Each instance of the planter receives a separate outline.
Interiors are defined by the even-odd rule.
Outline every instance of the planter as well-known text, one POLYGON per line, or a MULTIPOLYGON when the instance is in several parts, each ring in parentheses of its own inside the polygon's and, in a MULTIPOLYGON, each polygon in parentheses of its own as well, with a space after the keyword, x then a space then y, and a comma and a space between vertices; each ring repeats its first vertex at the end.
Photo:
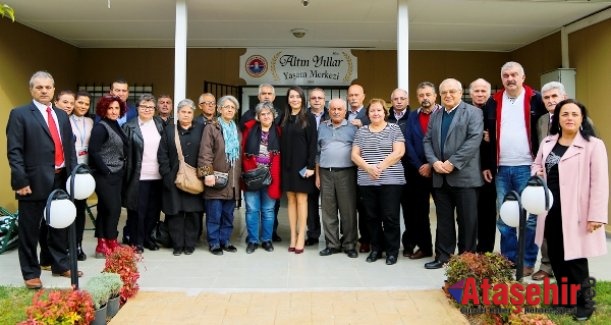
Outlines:
POLYGON ((94 311, 95 312, 95 316, 94 320, 89 324, 93 325, 106 325, 107 309, 107 305, 105 305, 94 311))
POLYGON ((110 298, 107 305, 107 317, 111 318, 115 316, 118 313, 120 305, 120 298, 121 297, 117 296, 116 297, 110 298))

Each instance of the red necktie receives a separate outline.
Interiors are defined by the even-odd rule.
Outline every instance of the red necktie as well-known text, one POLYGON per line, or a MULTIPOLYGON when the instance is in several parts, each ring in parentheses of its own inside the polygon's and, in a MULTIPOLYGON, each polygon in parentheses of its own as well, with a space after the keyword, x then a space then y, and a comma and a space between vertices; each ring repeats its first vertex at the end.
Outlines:
POLYGON ((64 154, 63 149, 60 138, 59 132, 52 114, 51 108, 47 106, 48 124, 49 130, 54 143, 55 151, 55 167, 61 166, 64 161, 64 154))

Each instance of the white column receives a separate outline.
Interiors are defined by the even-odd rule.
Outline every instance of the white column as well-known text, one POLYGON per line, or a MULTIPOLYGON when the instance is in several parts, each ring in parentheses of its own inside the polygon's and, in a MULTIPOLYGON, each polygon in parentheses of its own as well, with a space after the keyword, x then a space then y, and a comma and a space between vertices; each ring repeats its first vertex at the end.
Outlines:
MULTIPOLYGON (((174 105, 186 97, 186 71, 187 49, 187 9, 186 0, 177 0, 176 3, 175 37, 175 61, 174 84, 174 105)), ((174 108, 174 116, 177 116, 176 108, 174 108)))
POLYGON ((409 93, 409 20, 407 0, 397 0, 397 74, 398 78, 397 83, 397 87, 407 90, 409 93))

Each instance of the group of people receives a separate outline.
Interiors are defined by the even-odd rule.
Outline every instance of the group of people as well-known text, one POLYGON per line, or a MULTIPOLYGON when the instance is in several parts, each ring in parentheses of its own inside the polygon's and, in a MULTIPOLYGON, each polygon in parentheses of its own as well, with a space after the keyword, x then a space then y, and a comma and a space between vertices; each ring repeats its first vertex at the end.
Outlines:
MULTIPOLYGON (((410 110, 407 90, 397 88, 391 93, 389 109, 385 101, 376 97, 364 106, 365 90, 358 83, 348 87, 347 100, 340 98, 327 99, 323 88, 313 88, 307 93, 298 86, 289 87, 283 109, 274 107, 275 91, 271 84, 259 85, 259 103, 238 118, 240 102, 230 94, 217 100, 210 92, 200 95, 197 104, 186 98, 177 104, 176 116, 172 116, 172 99, 168 96, 141 95, 134 108, 127 104, 128 86, 124 80, 115 80, 109 92, 95 104, 95 120, 87 117, 92 98, 87 93, 62 91, 54 98, 53 76, 45 72, 36 72, 30 80, 31 104, 12 110, 7 128, 8 158, 20 213, 20 264, 27 287, 41 287, 40 269, 50 269, 54 274, 69 276, 64 231, 46 227, 41 213, 50 190, 62 187, 68 173, 78 162, 90 165, 97 184, 96 257, 103 257, 118 246, 118 222, 122 206, 129 212, 122 240, 140 252, 159 249, 151 234, 163 210, 167 221, 175 255, 192 254, 205 222, 209 251, 215 255, 238 251, 231 241, 236 203, 243 193, 246 207, 247 253, 252 254, 260 247, 269 252, 275 250, 272 242, 281 240, 277 234, 279 199, 286 193, 290 234, 288 252, 302 254, 306 246, 317 244, 323 228, 325 244, 321 257, 343 252, 351 259, 368 252, 367 263, 385 257, 387 266, 397 263, 402 243, 404 256, 414 260, 434 256, 434 260, 423 265, 428 269, 439 269, 456 253, 493 251, 497 226, 501 234, 501 253, 517 265, 517 233, 496 215, 508 191, 522 192, 532 174, 544 177, 555 199, 547 216, 528 217, 523 275, 531 275, 537 280, 552 276, 568 278, 569 283, 580 284, 589 277, 586 258, 606 253, 604 230, 599 230, 607 221, 608 182, 606 149, 596 136, 584 105, 567 97, 563 85, 555 81, 542 86, 541 93, 524 84, 525 74, 521 64, 508 61, 500 70, 504 88, 492 95, 490 82, 480 78, 470 84, 471 105, 463 101, 463 85, 456 79, 448 78, 439 83, 440 104, 434 83, 423 81, 416 88, 419 108, 410 110), (203 193, 187 193, 174 184, 181 160, 195 168, 205 187, 203 193), (429 216, 431 194, 437 211, 437 230, 433 246, 429 216), (267 180, 255 186, 244 181, 244 174, 263 171, 267 180), (543 255, 540 271, 533 272, 540 245, 543 255), (406 232, 400 234, 401 209, 406 232), (39 262, 35 248, 39 241, 42 247, 39 262), (579 197, 570 193, 573 188, 581 189, 579 197)), ((87 202, 77 200, 78 259, 86 259, 81 243, 87 202)), ((593 305, 586 295, 580 295, 578 304, 589 317, 593 305)))

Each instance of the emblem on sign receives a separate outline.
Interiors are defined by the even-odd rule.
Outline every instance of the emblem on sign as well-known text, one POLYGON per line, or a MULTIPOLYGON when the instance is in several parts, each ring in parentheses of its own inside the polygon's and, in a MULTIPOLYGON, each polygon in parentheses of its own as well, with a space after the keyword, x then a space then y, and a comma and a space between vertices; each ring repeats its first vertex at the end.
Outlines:
POLYGON ((268 64, 266 59, 259 55, 253 55, 246 60, 245 69, 250 76, 256 78, 263 76, 266 72, 268 68, 268 64))

